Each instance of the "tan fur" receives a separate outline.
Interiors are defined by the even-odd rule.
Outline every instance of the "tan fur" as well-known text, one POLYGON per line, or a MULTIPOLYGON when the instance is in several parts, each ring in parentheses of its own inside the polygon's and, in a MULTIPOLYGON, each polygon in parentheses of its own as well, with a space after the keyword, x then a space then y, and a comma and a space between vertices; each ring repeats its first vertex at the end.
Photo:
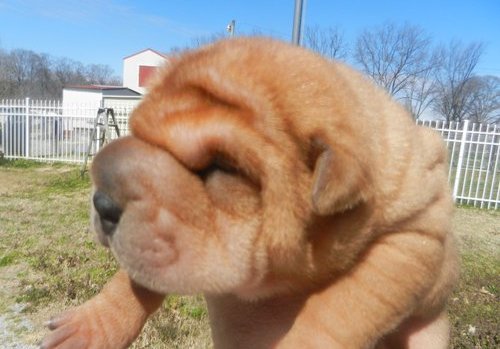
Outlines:
MULTIPOLYGON (((92 216, 101 240, 110 247, 125 272, 119 274, 155 292, 139 299, 146 304, 155 299, 145 312, 151 312, 159 305, 160 294, 204 292, 207 298, 215 348, 417 348, 446 348, 448 327, 444 307, 457 276, 455 248, 450 230, 451 201, 446 182, 446 153, 438 134, 415 125, 403 108, 359 74, 342 64, 329 62, 305 50, 267 39, 230 39, 183 55, 169 64, 131 118, 132 135, 116 141, 103 149, 93 162, 92 173, 95 189, 110 196, 124 211, 117 228, 111 237, 102 233, 98 215, 92 216)), ((126 346, 137 334, 146 318, 142 309, 128 312, 118 304, 134 298, 112 280, 103 292, 54 325, 45 348, 70 348, 64 343, 85 333, 92 337, 93 348, 117 348, 126 346), (123 327, 97 329, 87 326, 98 318, 104 323, 120 317, 123 327), (67 326, 75 330, 66 342, 53 340, 67 326), (119 289, 113 300, 108 295, 111 288, 119 289)))

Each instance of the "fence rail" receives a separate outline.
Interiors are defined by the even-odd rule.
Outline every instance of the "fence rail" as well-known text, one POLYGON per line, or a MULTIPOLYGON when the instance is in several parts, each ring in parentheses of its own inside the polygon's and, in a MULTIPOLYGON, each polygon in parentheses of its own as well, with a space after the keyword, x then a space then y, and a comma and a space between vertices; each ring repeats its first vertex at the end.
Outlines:
MULTIPOLYGON (((6 158, 19 158, 37 160, 36 161, 82 163, 90 140, 91 134, 99 104, 64 105, 59 101, 33 101, 29 99, 22 100, 0 100, 0 149, 6 158)), ((132 110, 131 107, 118 106, 113 107, 122 136, 128 133, 128 117, 132 110)))
MULTIPOLYGON (((28 99, 20 100, 0 100, 0 149, 6 158, 20 158, 41 161, 83 163, 97 110, 101 106, 96 104, 80 105, 65 105, 59 101, 35 101, 28 99)), ((449 181, 456 202, 494 210, 500 208, 500 130, 494 125, 473 124, 466 121, 462 123, 450 123, 431 121, 424 122, 420 121, 416 123, 435 129, 441 134, 448 147, 449 155, 449 181)), ((132 107, 116 106, 107 106, 113 108, 122 135, 129 134, 128 119, 132 107)))
POLYGON ((477 124, 467 121, 460 123, 450 123, 430 121, 417 123, 433 128, 441 134, 448 147, 449 159, 449 168, 448 179, 453 191, 453 196, 456 202, 460 204, 472 205, 476 207, 492 209, 500 208, 500 163, 499 159, 500 147, 500 131, 497 125, 477 124))

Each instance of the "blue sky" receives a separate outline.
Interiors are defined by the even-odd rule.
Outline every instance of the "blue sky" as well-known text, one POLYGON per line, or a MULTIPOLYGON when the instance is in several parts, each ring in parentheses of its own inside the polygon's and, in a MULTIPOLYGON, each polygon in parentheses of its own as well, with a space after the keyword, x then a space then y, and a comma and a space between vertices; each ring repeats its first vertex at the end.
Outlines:
MULTIPOLYGON (((85 63, 109 64, 121 77, 122 58, 148 47, 167 53, 173 47, 183 47, 189 45, 195 37, 208 36, 214 33, 223 32, 231 19, 236 19, 236 33, 258 31, 288 40, 291 36, 295 0, 210 1, 178 0, 153 1, 149 0, 124 1, 114 0, 0 0, 0 49, 22 48, 59 57, 66 57, 85 63)), ((431 35, 436 43, 458 39, 464 42, 481 41, 486 44, 486 50, 477 69, 477 73, 500 75, 500 0, 322 0, 305 0, 304 25, 338 26, 344 33, 349 42, 354 43, 356 36, 363 30, 389 21, 419 25, 431 35)))

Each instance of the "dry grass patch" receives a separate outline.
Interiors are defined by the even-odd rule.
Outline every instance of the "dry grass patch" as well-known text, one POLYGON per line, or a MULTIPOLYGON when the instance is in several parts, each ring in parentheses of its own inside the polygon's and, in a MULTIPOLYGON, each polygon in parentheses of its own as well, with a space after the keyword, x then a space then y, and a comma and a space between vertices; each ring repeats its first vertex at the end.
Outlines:
POLYGON ((450 302, 450 315, 452 326, 452 348, 468 349, 500 348, 500 328, 499 323, 500 305, 499 301, 500 283, 500 213, 496 211, 490 211, 466 208, 459 208, 455 216, 454 223, 454 229, 457 235, 461 254, 462 272, 460 282, 450 302))

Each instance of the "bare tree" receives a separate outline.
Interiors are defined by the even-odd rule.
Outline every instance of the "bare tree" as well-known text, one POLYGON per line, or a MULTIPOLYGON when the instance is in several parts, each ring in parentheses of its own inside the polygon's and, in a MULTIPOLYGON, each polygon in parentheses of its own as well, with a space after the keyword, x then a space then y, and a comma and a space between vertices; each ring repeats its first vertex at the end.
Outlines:
POLYGON ((43 98, 50 97, 55 93, 56 87, 53 80, 52 73, 50 69, 50 57, 45 54, 38 54, 32 51, 20 49, 16 49, 11 51, 9 55, 5 57, 5 64, 3 67, 4 71, 3 75, 5 84, 10 86, 8 93, 10 97, 19 97, 28 96, 36 98, 43 98))
POLYGON ((85 68, 82 63, 66 58, 60 58, 53 61, 52 65, 52 69, 55 78, 58 85, 61 89, 65 86, 70 85, 78 85, 87 83, 87 80, 85 76, 85 68))
POLYGON ((104 85, 109 84, 113 82, 116 82, 117 78, 113 76, 113 71, 108 65, 98 64, 89 64, 86 69, 86 74, 87 82, 91 84, 95 84, 104 85))
POLYGON ((384 88, 392 95, 401 97, 401 93, 417 80, 425 73, 432 68, 435 63, 430 57, 429 47, 431 42, 430 37, 419 27, 406 24, 398 26, 392 23, 386 23, 384 25, 362 32, 357 39, 354 54, 355 61, 360 64, 362 69, 378 84, 384 88))
POLYGON ((30 65, 29 61, 30 51, 18 49, 12 51, 9 55, 8 65, 7 69, 8 79, 14 82, 16 87, 17 92, 22 93, 25 88, 25 83, 29 80, 30 74, 30 65))
POLYGON ((330 27, 323 29, 317 26, 306 27, 303 40, 304 46, 314 51, 327 58, 345 60, 348 54, 348 46, 345 40, 344 35, 339 29, 338 27, 330 27))
POLYGON ((434 81, 430 79, 429 75, 427 74, 421 77, 415 77, 410 80, 407 87, 404 92, 403 104, 415 120, 418 120, 434 101, 436 88, 434 81))
POLYGON ((466 109, 467 118, 473 122, 486 123, 500 123, 500 78, 495 76, 481 76, 479 77, 473 77, 468 80, 466 89, 468 95, 466 109))
POLYGON ((467 118, 467 105, 470 101, 471 96, 470 91, 469 80, 473 77, 474 70, 484 50, 482 43, 472 43, 465 45, 458 41, 453 41, 447 46, 441 46, 439 50, 442 64, 436 76, 436 98, 433 104, 434 110, 440 114, 447 122, 452 121, 456 121, 460 122, 467 118))
POLYGON ((436 97, 436 91, 437 91, 435 79, 436 73, 440 67, 440 58, 437 51, 433 51, 433 53, 428 55, 426 58, 429 62, 424 63, 430 68, 423 71, 419 74, 408 79, 408 83, 402 93, 402 100, 403 104, 411 114, 414 119, 418 120, 422 115, 433 103, 436 97))
POLYGON ((10 96, 12 93, 13 85, 10 79, 10 75, 9 70, 11 64, 10 61, 10 57, 8 53, 0 48, 0 97, 5 96, 10 96))
POLYGON ((25 95, 30 95, 34 89, 34 84, 39 73, 40 66, 39 57, 32 51, 21 49, 15 49, 10 52, 7 72, 9 80, 14 83, 14 96, 19 97, 25 95))
POLYGON ((39 54, 29 50, 18 49, 7 52, 0 50, 0 98, 18 98, 22 97, 43 98, 60 98, 62 89, 66 84, 112 84, 116 85, 121 84, 120 79, 114 76, 111 68, 106 65, 89 64, 87 67, 80 63, 65 58, 59 59, 54 59, 46 54, 39 54))
POLYGON ((37 54, 34 56, 35 60, 35 65, 36 69, 35 80, 31 82, 30 92, 31 96, 38 98, 52 98, 58 94, 58 90, 56 82, 54 79, 52 69, 51 71, 52 58, 47 54, 37 54))

